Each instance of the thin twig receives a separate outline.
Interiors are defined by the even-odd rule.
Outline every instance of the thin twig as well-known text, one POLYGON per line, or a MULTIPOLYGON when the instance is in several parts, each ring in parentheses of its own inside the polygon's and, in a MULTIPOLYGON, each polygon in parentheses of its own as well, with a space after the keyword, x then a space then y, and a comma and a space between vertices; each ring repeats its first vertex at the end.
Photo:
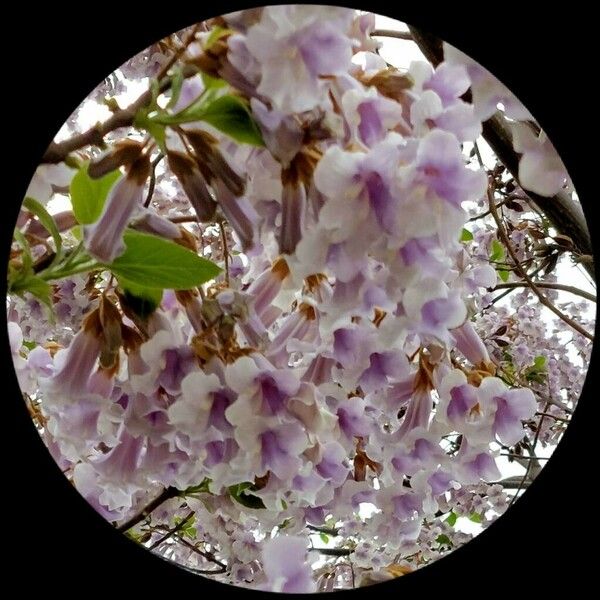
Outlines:
POLYGON ((151 166, 152 167, 151 172, 147 196, 143 206, 147 208, 149 206, 152 199, 155 188, 156 182, 156 168, 158 164, 164 157, 163 153, 159 153, 156 158, 152 161, 151 166))
POLYGON ((156 508, 168 500, 177 497, 179 491, 173 487, 169 487, 164 489, 162 493, 153 500, 136 515, 122 524, 116 527, 117 531, 125 532, 127 531, 150 515, 156 508))
POLYGON ((225 271, 225 280, 228 288, 230 284, 229 261, 229 253, 228 249, 226 233, 224 225, 222 220, 219 220, 218 222, 221 234, 223 248, 225 271))
POLYGON ((184 223, 197 223, 198 219, 198 217, 194 215, 182 215, 184 216, 171 217, 168 219, 172 222, 177 224, 184 223))
POLYGON ((227 571, 227 565, 221 561, 216 558, 212 553, 201 550, 199 548, 183 538, 178 532, 175 536, 178 542, 182 543, 184 545, 194 552, 198 554, 207 560, 219 566, 223 570, 208 571, 214 573, 221 573, 227 571))
MULTIPOLYGON (((509 504, 509 509, 516 500, 520 492, 523 488, 531 470, 532 465, 534 464, 534 460, 529 460, 525 472, 518 487, 517 488, 515 493, 509 504)), ((530 452, 534 452, 541 431, 541 427, 545 417, 546 416, 542 415, 539 421, 538 425, 531 448, 530 452)), ((545 413, 549 407, 549 403, 546 403, 543 412, 545 413)), ((537 464, 539 468, 539 461, 537 464)))
MULTIPOLYGON (((58 143, 52 142, 47 149, 42 158, 42 163, 59 163, 65 160, 71 152, 90 145, 103 146, 105 135, 119 128, 131 126, 139 110, 148 104, 152 99, 152 90, 148 89, 126 108, 115 111, 104 123, 98 123, 86 131, 58 143)), ((168 71, 179 58, 185 49, 194 39, 197 28, 195 28, 184 46, 177 51, 161 70, 156 78, 159 82, 159 88, 162 93, 171 86, 171 79, 165 76, 168 71)), ((198 73, 197 68, 188 64, 183 70, 184 78, 190 77, 198 73)))
MULTIPOLYGON (((500 456, 512 457, 513 458, 518 458, 522 460, 549 460, 549 457, 528 456, 524 456, 520 454, 512 453, 500 453, 500 456)), ((546 416, 546 413, 542 413, 542 416, 546 416)))
POLYGON ((522 266, 510 241, 499 216, 496 208, 492 186, 488 185, 488 201, 492 215, 497 226, 499 235, 511 257, 519 274, 527 283, 527 284, 538 297, 541 303, 557 315, 562 320, 586 338, 593 342, 595 337, 587 331, 580 325, 557 308, 553 303, 548 300, 529 276, 526 271, 522 266))
MULTIPOLYGON (((468 222, 472 222, 486 217, 490 215, 492 211, 488 210, 486 212, 476 215, 470 218, 469 218, 468 222)), ((503 206, 508 200, 509 199, 505 199, 495 205, 497 208, 503 206)))
POLYGON ((340 531, 336 528, 325 527, 315 526, 308 524, 306 526, 307 529, 320 533, 324 533, 328 535, 334 536, 338 536, 340 531))
POLYGON ((570 422, 570 420, 550 413, 542 412, 536 412, 536 415, 549 417, 561 422, 568 423, 570 422))
POLYGON ((194 511, 190 511, 187 516, 158 540, 152 544, 149 548, 150 551, 156 548, 175 534, 179 531, 184 528, 187 523, 191 520, 194 515, 194 511))
MULTIPOLYGON (((596 302, 596 296, 590 293, 573 286, 550 282, 535 282, 535 284, 538 288, 549 289, 553 289, 572 293, 572 294, 580 296, 592 302, 596 302)), ((529 284, 525 281, 520 281, 516 282, 510 282, 497 284, 492 291, 499 289, 509 289, 521 287, 529 287, 529 284)))
POLYGON ((386 37, 393 38, 410 41, 414 41, 412 35, 409 31, 401 31, 385 29, 375 29, 369 34, 373 37, 386 37))
POLYGON ((309 551, 314 551, 326 556, 347 556, 353 553, 354 551, 353 549, 345 548, 320 548, 314 547, 309 549, 309 551))

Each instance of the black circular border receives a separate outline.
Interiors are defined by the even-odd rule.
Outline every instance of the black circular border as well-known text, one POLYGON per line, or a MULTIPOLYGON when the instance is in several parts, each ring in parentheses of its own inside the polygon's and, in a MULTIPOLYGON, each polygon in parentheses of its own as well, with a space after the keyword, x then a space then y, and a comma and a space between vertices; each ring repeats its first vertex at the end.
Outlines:
MULTIPOLYGON (((8 552, 8 569, 4 570, 5 583, 24 584, 30 592, 53 591, 79 595, 88 591, 144 594, 222 592, 260 597, 264 594, 222 585, 184 572, 131 543, 100 518, 66 481, 36 432, 25 409, 13 371, 6 330, 5 315, 2 310, 0 347, 5 354, 3 445, 2 539, 8 552)), ((216 6, 188 8, 153 5, 54 5, 50 8, 14 6, 11 22, 4 25, 3 79, 8 105, 3 111, 1 135, 9 152, 3 177, 9 186, 3 202, 1 267, 4 273, 12 229, 24 190, 48 142, 77 105, 105 75, 152 42, 196 21, 258 3, 223 1, 216 6)), ((590 11, 574 3, 527 16, 522 2, 448 4, 419 10, 402 3, 396 12, 374 2, 346 2, 342 5, 378 12, 421 27, 448 41, 487 67, 518 95, 546 130, 566 164, 580 196, 593 238, 597 227, 591 205, 597 170, 589 169, 594 150, 582 146, 595 135, 594 58, 592 47, 594 21, 590 11)), ((486 594, 497 591, 510 597, 553 591, 567 577, 574 577, 582 587, 593 578, 595 500, 590 489, 596 471, 592 429, 597 352, 595 348, 579 407, 556 452, 526 494, 498 524, 446 558, 405 578, 348 593, 451 593, 486 594)))

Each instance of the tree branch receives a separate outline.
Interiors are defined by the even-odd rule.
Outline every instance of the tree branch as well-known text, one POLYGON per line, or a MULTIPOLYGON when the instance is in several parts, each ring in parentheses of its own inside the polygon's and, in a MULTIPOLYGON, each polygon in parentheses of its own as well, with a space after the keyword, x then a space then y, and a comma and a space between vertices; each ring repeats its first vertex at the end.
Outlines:
POLYGON ((516 270, 519 274, 527 283, 527 284, 538 297, 540 302, 558 316, 562 320, 579 333, 591 341, 594 342, 594 336, 588 332, 578 323, 563 313, 550 302, 542 293, 521 265, 519 260, 503 225, 496 208, 493 190, 491 181, 487 191, 488 197, 488 202, 491 212, 498 229, 498 233, 508 252, 515 265, 516 270))
MULTIPOLYGON (((560 233, 569 236, 580 253, 592 257, 593 253, 590 235, 584 215, 580 205, 572 200, 566 192, 562 191, 551 197, 540 196, 528 190, 524 190, 531 199, 560 233)), ((484 138, 499 159, 518 183, 519 156, 515 151, 512 144, 512 134, 507 122, 503 116, 496 114, 482 124, 482 134, 484 138)), ((435 66, 439 64, 444 60, 442 40, 417 28, 409 26, 412 37, 427 59, 435 66)), ((582 263, 591 278, 595 281, 595 274, 593 262, 586 261, 582 263)), ((466 101, 471 101, 470 90, 464 97, 466 101)))
POLYGON ((320 533, 324 533, 328 535, 334 536, 338 536, 339 535, 339 531, 337 528, 323 527, 306 524, 306 528, 312 531, 320 533))
MULTIPOLYGON (((572 293, 572 294, 580 296, 592 302, 596 302, 596 296, 590 293, 573 286, 550 282, 535 282, 535 285, 539 288, 559 290, 572 293)), ((521 287, 529 287, 529 284, 525 281, 519 281, 517 282, 510 282, 497 284, 491 291, 494 291, 500 289, 511 289, 521 287)))
POLYGON ((401 31, 385 29, 375 29, 369 34, 373 37, 384 37, 393 38, 410 41, 413 41, 413 37, 411 33, 407 31, 401 31))
POLYGON ((309 551, 314 551, 319 553, 325 556, 336 556, 338 557, 343 556, 347 556, 353 553, 354 550, 347 548, 318 548, 314 547, 309 549, 309 551))
POLYGON ((156 182, 156 168, 158 164, 164 157, 163 153, 159 153, 151 163, 151 172, 148 190, 147 196, 144 202, 144 207, 148 207, 152 199, 155 188, 156 182))
POLYGON ((194 515, 194 511, 192 510, 173 528, 168 531, 159 539, 150 546, 148 550, 153 550, 162 544, 179 531, 184 528, 187 523, 191 520, 194 515))
POLYGON ((179 495, 179 491, 173 487, 168 487, 163 490, 163 492, 152 501, 136 515, 128 520, 124 523, 116 527, 117 531, 123 532, 127 531, 142 521, 148 516, 157 508, 162 504, 168 500, 176 497, 179 495))
MULTIPOLYGON (((138 97, 132 104, 125 108, 117 111, 103 123, 98 123, 86 131, 61 142, 52 142, 47 149, 42 158, 42 163, 59 163, 65 160, 70 153, 84 147, 93 145, 100 146, 104 145, 104 136, 117 129, 131 126, 138 111, 149 103, 152 98, 152 91, 149 89, 138 97)), ((161 76, 157 78, 160 82, 159 90, 164 93, 171 85, 171 78, 161 76)), ((197 67, 187 65, 182 69, 184 78, 188 78, 198 73, 197 67)))

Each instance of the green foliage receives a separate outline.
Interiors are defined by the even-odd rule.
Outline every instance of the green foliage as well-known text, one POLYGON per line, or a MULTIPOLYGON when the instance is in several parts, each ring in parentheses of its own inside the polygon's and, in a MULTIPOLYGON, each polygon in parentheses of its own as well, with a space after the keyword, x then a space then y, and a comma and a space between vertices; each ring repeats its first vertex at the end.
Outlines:
POLYGON ((117 169, 97 179, 91 178, 88 173, 88 163, 85 163, 78 171, 73 178, 70 185, 70 193, 73 212, 78 222, 83 225, 94 223, 100 217, 109 191, 120 177, 120 173, 117 169))
POLYGON ((445 534, 441 534, 436 538, 436 542, 441 545, 450 547, 451 545, 452 547, 452 543, 449 537, 445 534))
POLYGON ((218 98, 212 102, 201 111, 197 120, 201 120, 208 123, 220 131, 239 142, 245 143, 256 146, 265 146, 259 129, 252 117, 245 102, 239 97, 231 95, 226 95, 218 98))
POLYGON ((456 523, 458 516, 457 514, 452 511, 451 511, 447 518, 444 520, 452 527, 454 527, 456 523))
MULTIPOLYGON (((159 111, 152 115, 147 117, 151 123, 161 126, 177 125, 187 123, 202 121, 208 123, 238 142, 259 146, 265 146, 259 129, 252 117, 245 101, 239 97, 230 94, 220 95, 215 99, 222 87, 215 83, 209 88, 195 101, 181 111, 173 115, 169 114, 165 111, 159 111)), ((148 122, 139 122, 139 126, 148 130, 148 122)), ((209 81, 218 81, 211 78, 209 81)))
POLYGON ((129 282, 123 283, 119 282, 122 289, 125 300, 127 304, 140 318, 145 319, 149 317, 159 306, 163 295, 163 290, 159 288, 150 288, 142 286, 129 282))
POLYGON ((206 50, 211 48, 214 44, 216 42, 222 37, 230 33, 233 33, 233 30, 216 26, 211 31, 209 35, 206 39, 204 43, 204 49, 206 50))
POLYGON ((469 520, 470 520, 475 523, 477 523, 479 524, 483 522, 483 516, 480 514, 475 512, 470 515, 469 516, 469 520))
POLYGON ((504 260, 505 256, 505 249, 502 243, 498 239, 493 239, 491 246, 491 253, 489 257, 490 261, 495 262, 500 262, 504 260))
POLYGON ((266 508, 261 498, 247 493, 246 490, 254 488, 254 484, 249 482, 244 482, 229 487, 228 491, 232 499, 245 507, 253 509, 262 509, 266 508))
POLYGON ((189 250, 171 241, 149 234, 129 230, 124 233, 125 252, 114 260, 110 265, 106 265, 118 278, 121 284, 125 287, 131 289, 149 288, 183 290, 190 289, 212 279, 221 272, 221 268, 212 262, 201 257, 189 250))
MULTIPOLYGON (((187 536, 191 539, 195 539, 197 534, 197 529, 193 526, 195 522, 195 516, 193 515, 186 520, 185 524, 179 529, 179 533, 183 536, 187 536)), ((174 525, 177 526, 184 520, 180 517, 174 517, 174 525)))
POLYGON ((50 309, 52 308, 51 294, 52 290, 50 285, 40 277, 34 273, 33 266, 33 260, 30 251, 29 245, 25 237, 19 229, 15 227, 14 234, 14 238, 21 248, 21 264, 20 268, 15 267, 13 263, 9 263, 8 274, 8 292, 17 294, 22 297, 27 291, 37 298, 50 309))
POLYGON ((200 484, 186 488, 183 492, 178 495, 185 497, 187 495, 202 493, 210 493, 210 488, 211 478, 204 478, 200 484))
POLYGON ((537 383, 544 383, 546 379, 547 375, 547 356, 539 355, 534 358, 534 364, 528 368, 525 372, 525 377, 527 381, 531 381, 537 383))
POLYGON ((509 271, 500 269, 498 270, 497 271, 498 275, 502 281, 506 283, 508 281, 509 275, 509 271))
POLYGON ((183 86, 184 78, 182 69, 178 66, 174 71, 174 72, 171 78, 171 95, 168 103, 166 108, 172 108, 177 102, 180 96, 181 91, 183 86))
POLYGON ((468 242, 473 240, 474 238, 473 234, 468 229, 464 228, 463 228, 461 233, 460 240, 462 242, 468 242))

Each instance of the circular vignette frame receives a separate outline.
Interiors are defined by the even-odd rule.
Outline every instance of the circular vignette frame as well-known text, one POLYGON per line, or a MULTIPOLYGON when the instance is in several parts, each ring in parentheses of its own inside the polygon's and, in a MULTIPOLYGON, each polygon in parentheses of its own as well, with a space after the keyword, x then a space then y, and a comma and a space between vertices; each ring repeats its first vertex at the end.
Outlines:
MULTIPOLYGON (((11 435, 3 436, 5 464, 9 469, 3 496, 9 529, 4 539, 13 544, 12 557, 26 566, 33 560, 30 589, 44 589, 59 581, 72 589, 79 577, 100 587, 126 590, 185 593, 199 590, 226 591, 222 584, 188 573, 131 542, 105 522, 70 485, 53 460, 32 424, 24 403, 12 399, 20 394, 14 373, 9 366, 7 394, 9 414, 5 422, 11 435)), ((508 516, 450 555, 403 578, 377 585, 376 591, 433 592, 466 586, 497 587, 513 594, 521 577, 531 575, 529 586, 538 593, 554 585, 546 576, 556 568, 585 580, 592 577, 585 562, 586 549, 591 559, 592 538, 582 544, 576 532, 586 505, 579 485, 594 450, 589 441, 592 421, 591 400, 597 351, 594 347, 583 392, 572 421, 548 463, 521 499, 507 512, 508 516)), ((577 114, 577 93, 567 97, 568 86, 583 80, 583 64, 577 63, 587 53, 585 17, 569 13, 561 16, 561 32, 553 30, 554 21, 521 17, 513 3, 480 14, 468 28, 461 27, 462 16, 450 7, 430 15, 418 14, 407 7, 393 15, 387 8, 369 5, 368 9, 417 26, 449 42, 489 69, 530 108, 557 148, 578 190, 594 243, 596 229, 590 209, 592 178, 580 162, 579 126, 570 124, 566 114, 577 114), (551 103, 546 88, 539 82, 552 82, 555 87, 551 103), (564 49, 557 49, 554 36, 559 36, 564 49), (561 68, 561 56, 574 70, 561 68), (518 23, 509 18, 518 13, 518 23)), ((55 68, 32 76, 26 59, 17 67, 14 106, 22 105, 30 123, 8 139, 25 141, 15 146, 20 174, 14 178, 11 171, 8 198, 20 198, 47 144, 71 112, 104 75, 154 41, 193 22, 215 16, 213 9, 181 10, 177 15, 143 16, 138 11, 99 15, 96 21, 77 32, 67 23, 67 9, 53 9, 52 21, 42 18, 30 29, 25 14, 18 15, 26 36, 43 61, 45 46, 55 49, 55 68), (76 67, 71 58, 92 39, 101 41, 104 34, 115 46, 92 50, 76 67), (124 39, 105 34, 112 26, 124 32, 124 39), (57 88, 56 97, 46 98, 41 90, 57 88), (72 75, 68 81, 59 80, 62 70, 72 75)), ((6 255, 19 204, 11 202, 6 213, 3 242, 6 255)), ((223 2, 216 11, 221 14, 261 4, 223 2)), ((4 314, 0 331, 8 365, 10 359, 4 314)), ((250 590, 229 586, 227 591, 236 594, 261 594, 250 590)), ((345 7, 365 8, 362 3, 344 2, 345 7)))

